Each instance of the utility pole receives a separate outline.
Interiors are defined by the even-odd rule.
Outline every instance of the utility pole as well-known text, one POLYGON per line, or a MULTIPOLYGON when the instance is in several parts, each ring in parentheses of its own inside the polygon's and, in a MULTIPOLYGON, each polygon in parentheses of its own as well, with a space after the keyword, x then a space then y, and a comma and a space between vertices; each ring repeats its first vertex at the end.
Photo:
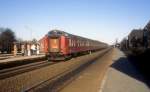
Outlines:
POLYGON ((118 38, 116 38, 115 45, 115 47, 118 47, 118 38))
POLYGON ((32 31, 33 31, 30 27, 26 26, 25 27, 26 29, 30 31, 30 38, 32 42, 32 31))
POLYGON ((118 44, 118 38, 116 38, 116 44, 118 44))

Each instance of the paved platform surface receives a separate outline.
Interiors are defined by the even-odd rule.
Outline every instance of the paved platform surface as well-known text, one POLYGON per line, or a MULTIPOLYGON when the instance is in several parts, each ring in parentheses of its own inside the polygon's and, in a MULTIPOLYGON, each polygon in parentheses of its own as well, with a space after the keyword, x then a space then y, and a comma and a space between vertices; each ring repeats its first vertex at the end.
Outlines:
POLYGON ((150 92, 150 88, 146 85, 146 82, 144 78, 137 70, 128 60, 124 54, 124 53, 117 49, 116 52, 117 50, 117 52, 114 58, 113 63, 108 70, 104 78, 101 86, 101 90, 98 92, 150 92))
POLYGON ((113 50, 105 55, 101 58, 99 59, 82 72, 81 73, 79 76, 70 83, 65 86, 60 92, 150 92, 150 90, 147 85, 146 85, 143 77, 142 76, 136 69, 127 59, 124 54, 120 50, 116 49, 113 49, 113 50))
POLYGON ((9 58, 14 57, 13 54, 0 54, 0 60, 8 59, 9 58))
POLYGON ((16 56, 16 57, 9 55, 11 56, 1 57, 0 58, 0 63, 13 62, 13 61, 24 60, 32 59, 37 58, 44 57, 46 55, 41 54, 40 55, 26 56, 16 56))

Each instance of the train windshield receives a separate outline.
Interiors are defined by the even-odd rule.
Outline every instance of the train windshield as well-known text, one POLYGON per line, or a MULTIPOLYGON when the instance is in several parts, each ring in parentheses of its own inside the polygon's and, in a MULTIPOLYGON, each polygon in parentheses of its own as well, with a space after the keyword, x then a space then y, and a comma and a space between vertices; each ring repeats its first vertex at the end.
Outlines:
POLYGON ((55 38, 50 38, 49 43, 50 48, 50 52, 59 52, 60 47, 59 44, 59 38, 57 37, 55 38))

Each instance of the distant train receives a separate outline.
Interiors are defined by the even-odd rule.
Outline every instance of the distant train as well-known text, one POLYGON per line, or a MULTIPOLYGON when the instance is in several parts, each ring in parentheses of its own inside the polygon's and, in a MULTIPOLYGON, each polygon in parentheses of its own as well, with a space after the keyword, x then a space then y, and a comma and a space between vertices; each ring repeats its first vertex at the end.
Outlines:
POLYGON ((125 51, 130 51, 131 53, 137 55, 135 54, 140 54, 144 52, 149 49, 150 49, 150 22, 142 29, 136 29, 132 30, 130 34, 129 34, 127 38, 123 39, 121 43, 120 44, 120 48, 125 51))
POLYGON ((53 30, 49 31, 47 35, 46 35, 39 41, 40 43, 40 51, 45 53, 46 56, 48 60, 65 60, 65 59, 74 55, 76 55, 80 53, 89 53, 93 51, 95 51, 106 48, 108 45, 104 43, 94 40, 89 39, 82 37, 76 35, 70 34, 66 32, 58 30, 53 30))

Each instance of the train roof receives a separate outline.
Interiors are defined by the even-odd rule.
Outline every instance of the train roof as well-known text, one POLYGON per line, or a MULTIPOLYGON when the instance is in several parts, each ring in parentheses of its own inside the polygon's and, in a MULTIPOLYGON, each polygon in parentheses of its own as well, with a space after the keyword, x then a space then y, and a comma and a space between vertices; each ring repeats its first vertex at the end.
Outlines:
MULTIPOLYGON (((85 39, 97 42, 99 42, 101 41, 94 40, 87 38, 75 35, 59 30, 55 29, 50 31, 49 31, 47 35, 49 36, 52 35, 63 35, 69 37, 73 37, 78 38, 85 39)), ((102 43, 103 42, 101 42, 101 43, 102 43)))

